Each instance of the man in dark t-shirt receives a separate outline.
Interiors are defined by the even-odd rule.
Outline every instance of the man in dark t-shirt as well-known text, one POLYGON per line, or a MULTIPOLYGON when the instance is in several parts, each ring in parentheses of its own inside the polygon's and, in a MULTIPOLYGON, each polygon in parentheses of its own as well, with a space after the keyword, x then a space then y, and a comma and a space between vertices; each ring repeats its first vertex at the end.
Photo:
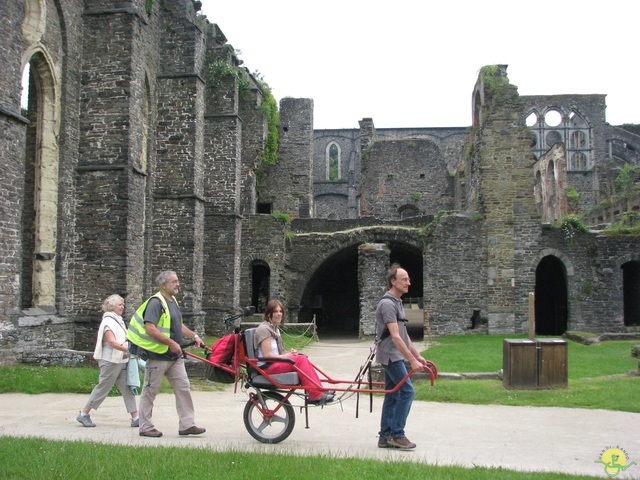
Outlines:
MULTIPOLYGON (((379 302, 376 311, 376 327, 378 343, 376 359, 384 368, 385 376, 385 390, 394 390, 407 374, 405 361, 409 362, 412 369, 416 371, 423 370, 427 363, 414 346, 407 332, 405 316, 401 297, 409 292, 410 280, 408 273, 397 264, 393 264, 389 269, 386 276, 388 290, 379 302)), ((409 377, 399 388, 393 393, 385 394, 381 415, 381 424, 378 443, 378 448, 394 448, 406 450, 415 448, 416 444, 406 438, 404 427, 416 392, 409 377)))
POLYGON ((173 296, 178 293, 179 285, 177 274, 172 271, 164 271, 157 278, 162 299, 157 296, 152 297, 147 304, 144 314, 144 326, 146 335, 150 338, 152 343, 167 345, 167 351, 163 353, 153 352, 145 350, 147 359, 143 389, 141 395, 139 413, 140 417, 139 434, 146 437, 161 437, 162 433, 155 428, 152 419, 153 405, 163 378, 166 377, 174 393, 179 420, 179 435, 195 435, 204 433, 206 429, 195 426, 195 412, 190 390, 190 384, 187 374, 180 344, 183 338, 193 338, 197 346, 204 346, 204 342, 191 330, 182 323, 182 314, 173 296), (164 334, 159 326, 161 318, 167 314, 167 310, 170 317, 169 335, 164 334))

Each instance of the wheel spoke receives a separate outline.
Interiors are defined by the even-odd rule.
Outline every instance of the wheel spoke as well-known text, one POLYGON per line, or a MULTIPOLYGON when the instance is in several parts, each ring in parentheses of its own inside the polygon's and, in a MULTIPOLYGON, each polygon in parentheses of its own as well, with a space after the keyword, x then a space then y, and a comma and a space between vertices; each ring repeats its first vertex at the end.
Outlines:
POLYGON ((274 423, 281 423, 286 424, 287 420, 286 417, 278 415, 273 415, 271 418, 271 422, 274 423))
POLYGON ((265 430, 264 429, 268 427, 269 425, 269 423, 265 420, 263 420, 263 421, 260 425, 256 427, 256 430, 261 433, 265 430))

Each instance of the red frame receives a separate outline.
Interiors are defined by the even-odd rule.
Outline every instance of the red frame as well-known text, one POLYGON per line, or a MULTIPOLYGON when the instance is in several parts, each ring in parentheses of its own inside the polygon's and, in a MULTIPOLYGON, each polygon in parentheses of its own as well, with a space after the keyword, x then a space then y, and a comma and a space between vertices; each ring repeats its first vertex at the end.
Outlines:
MULTIPOLYGON (((292 362, 286 359, 261 359, 244 357, 244 365, 238 361, 240 344, 242 340, 238 332, 236 344, 236 354, 233 361, 232 367, 222 364, 217 364, 199 356, 186 351, 183 353, 187 356, 209 364, 236 376, 234 391, 237 391, 237 386, 238 382, 242 376, 241 366, 249 367, 253 369, 272 383, 275 389, 280 390, 289 391, 287 399, 297 390, 301 390, 306 392, 317 391, 325 392, 329 390, 336 392, 369 393, 372 394, 391 394, 396 392, 416 371, 410 370, 404 378, 391 390, 384 389, 385 382, 375 381, 370 383, 371 387, 383 387, 381 388, 351 388, 355 382, 351 380, 335 379, 331 377, 325 372, 313 364, 313 366, 323 384, 322 388, 310 386, 305 388, 301 385, 285 385, 280 383, 259 366, 257 365, 258 361, 271 361, 292 362), (330 388, 324 386, 325 383, 330 385, 330 388)), ((429 374, 432 387, 438 375, 437 366, 432 362, 427 360, 428 365, 425 369, 429 374)), ((297 372, 299 376, 309 377, 294 364, 293 371, 297 372)), ((369 381, 365 384, 369 387, 369 381)), ((205 352, 208 348, 209 347, 205 347, 205 352)))

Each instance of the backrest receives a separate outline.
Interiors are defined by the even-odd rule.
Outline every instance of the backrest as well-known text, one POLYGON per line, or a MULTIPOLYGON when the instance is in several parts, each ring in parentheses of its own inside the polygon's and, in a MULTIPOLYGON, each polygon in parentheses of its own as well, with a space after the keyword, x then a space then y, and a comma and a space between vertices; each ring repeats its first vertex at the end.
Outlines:
POLYGON ((255 332, 257 328, 249 328, 251 329, 244 330, 244 334, 245 350, 246 357, 253 359, 257 357, 257 353, 254 347, 254 338, 255 332))

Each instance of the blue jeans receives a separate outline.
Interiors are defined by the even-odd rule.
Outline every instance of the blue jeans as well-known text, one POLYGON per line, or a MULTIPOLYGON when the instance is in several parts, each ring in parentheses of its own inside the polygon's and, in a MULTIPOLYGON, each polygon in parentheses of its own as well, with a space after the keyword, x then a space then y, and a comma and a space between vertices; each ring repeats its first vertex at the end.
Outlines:
MULTIPOLYGON (((397 437, 404 437, 406 421, 415 395, 415 391, 410 378, 393 394, 386 393, 384 398, 381 417, 381 428, 379 435, 386 438, 390 435, 397 437)), ((407 369, 403 360, 399 360, 384 366, 385 376, 385 390, 391 390, 397 386, 407 373, 407 369)))

